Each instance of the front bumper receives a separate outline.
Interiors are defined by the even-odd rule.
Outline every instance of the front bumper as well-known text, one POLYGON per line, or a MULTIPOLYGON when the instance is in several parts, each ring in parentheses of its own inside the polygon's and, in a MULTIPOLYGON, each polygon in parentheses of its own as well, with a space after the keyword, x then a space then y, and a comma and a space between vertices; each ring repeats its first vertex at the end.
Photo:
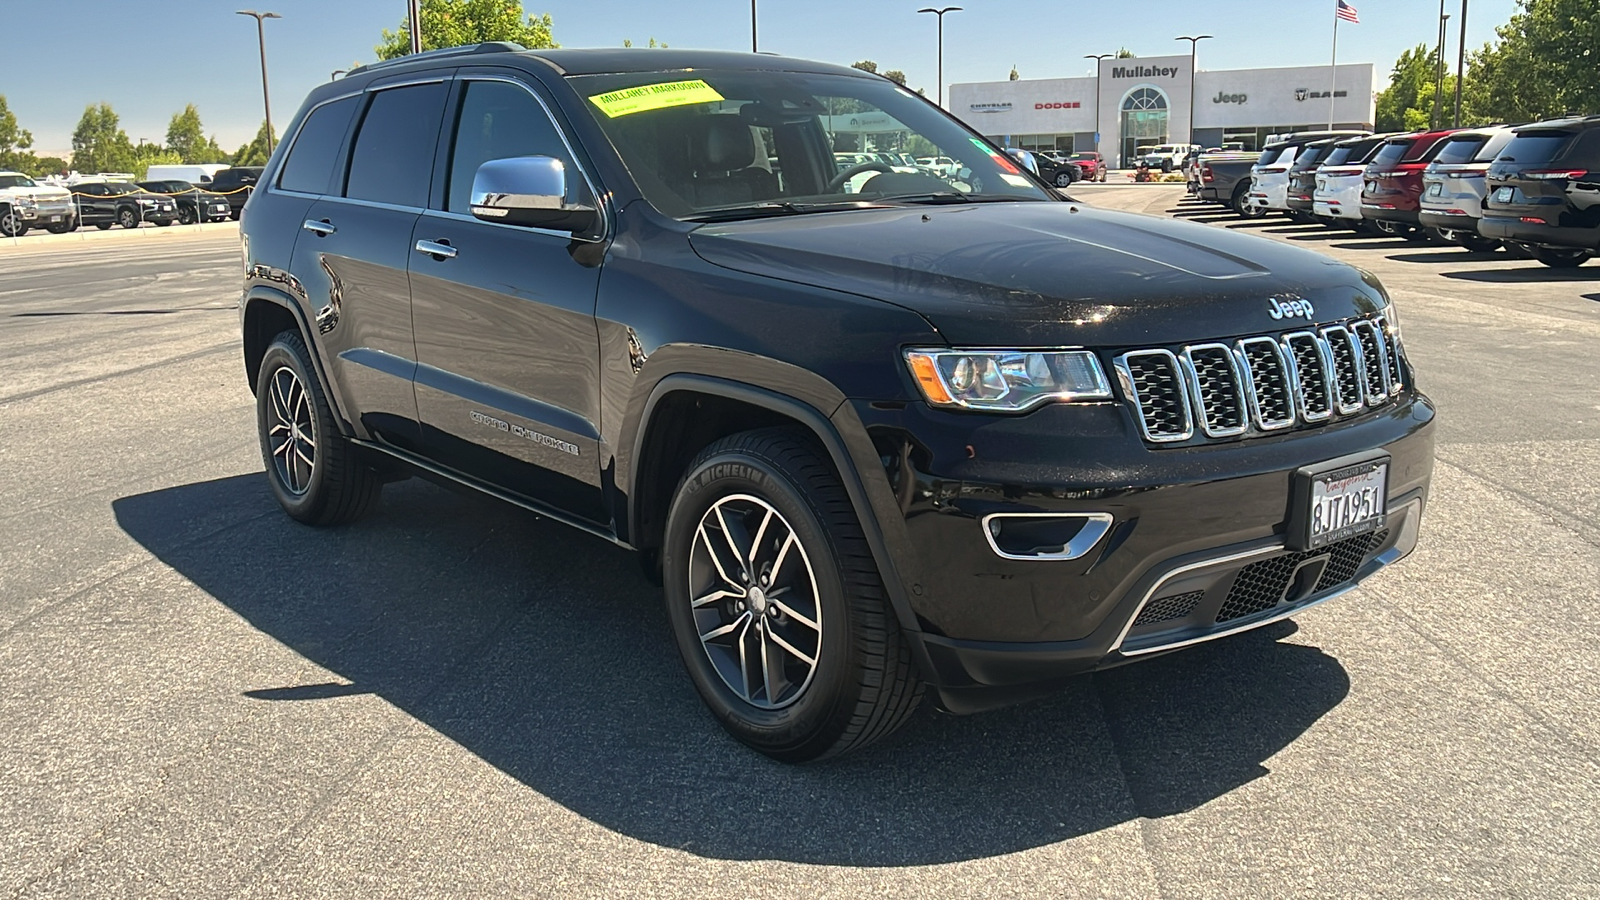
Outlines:
POLYGON ((14 210, 24 223, 31 227, 68 222, 75 218, 74 206, 70 200, 52 200, 48 201, 38 201, 35 205, 29 206, 15 205, 14 210))
POLYGON ((900 501, 915 577, 907 579, 925 673, 953 711, 974 710, 1017 698, 1060 679, 1265 624, 1336 595, 1410 551, 1432 475, 1434 408, 1425 396, 1409 392, 1385 407, 1342 422, 1235 442, 1153 449, 1128 434, 1119 404, 1062 404, 976 426, 972 417, 912 405, 897 413, 855 404, 879 451, 902 444, 901 461, 890 469, 891 488, 900 501), (1380 448, 1391 456, 1386 537, 1344 562, 1351 574, 1255 610, 1216 621, 1238 571, 1250 564, 1285 557, 1292 475, 1298 467, 1380 448), (1072 559, 1003 559, 983 535, 984 516, 999 513, 1105 513, 1113 518, 1107 533, 1086 554, 1072 559), (1205 596, 1178 618, 1134 624, 1145 603, 1167 600, 1172 592, 1205 596))

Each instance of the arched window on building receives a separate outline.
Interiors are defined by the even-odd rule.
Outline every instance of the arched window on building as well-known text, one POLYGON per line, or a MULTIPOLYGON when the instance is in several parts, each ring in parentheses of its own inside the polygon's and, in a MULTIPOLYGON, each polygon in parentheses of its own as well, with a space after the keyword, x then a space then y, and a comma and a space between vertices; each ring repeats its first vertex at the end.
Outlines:
POLYGON ((1166 143, 1168 139, 1168 104, 1166 95, 1160 89, 1153 87, 1140 87, 1129 93, 1124 99, 1121 106, 1121 162, 1123 166, 1132 166, 1144 148, 1166 143))

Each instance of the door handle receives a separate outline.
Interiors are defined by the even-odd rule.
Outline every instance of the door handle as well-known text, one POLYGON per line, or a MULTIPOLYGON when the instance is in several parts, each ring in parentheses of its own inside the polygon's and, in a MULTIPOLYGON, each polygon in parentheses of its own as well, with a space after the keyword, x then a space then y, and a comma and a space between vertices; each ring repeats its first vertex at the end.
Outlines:
POLYGON ((414 247, 415 251, 429 255, 438 260, 443 260, 457 257, 458 250, 450 245, 447 241, 442 240, 438 241, 418 240, 414 247))
POLYGON ((303 224, 303 228, 316 234, 320 237, 324 237, 336 233, 336 228, 330 221, 326 219, 319 221, 307 219, 303 224))

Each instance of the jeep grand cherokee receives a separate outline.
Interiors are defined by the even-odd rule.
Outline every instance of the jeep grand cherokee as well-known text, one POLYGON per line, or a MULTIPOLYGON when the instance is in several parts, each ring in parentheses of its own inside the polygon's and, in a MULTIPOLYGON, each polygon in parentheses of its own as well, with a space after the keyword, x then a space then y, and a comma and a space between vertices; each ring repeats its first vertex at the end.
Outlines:
POLYGON ((426 53, 359 69, 309 95, 244 210, 243 348, 271 490, 291 517, 320 526, 352 521, 373 505, 384 482, 416 472, 463 484, 634 549, 661 580, 672 634, 693 685, 729 733, 772 757, 800 761, 846 752, 894 731, 929 690, 946 709, 967 713, 1038 692, 1065 678, 1263 625, 1340 594, 1413 549, 1431 474, 1433 405, 1416 389, 1391 301, 1373 277, 1305 250, 1200 225, 1093 209, 1052 191, 978 134, 894 82, 853 69, 763 55, 678 51, 536 51, 495 44, 426 53), (906 147, 954 161, 948 169, 906 172, 874 160, 839 168, 834 154, 906 147))

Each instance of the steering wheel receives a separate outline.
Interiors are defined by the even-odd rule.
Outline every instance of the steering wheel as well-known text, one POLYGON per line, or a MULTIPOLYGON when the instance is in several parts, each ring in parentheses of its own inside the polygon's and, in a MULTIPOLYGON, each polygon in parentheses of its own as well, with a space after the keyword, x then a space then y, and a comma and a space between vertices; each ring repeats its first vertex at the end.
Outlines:
POLYGON ((890 165, 880 162, 868 162, 853 166, 839 173, 827 183, 827 193, 839 192, 850 179, 860 174, 870 171, 874 171, 888 173, 894 171, 890 165))

